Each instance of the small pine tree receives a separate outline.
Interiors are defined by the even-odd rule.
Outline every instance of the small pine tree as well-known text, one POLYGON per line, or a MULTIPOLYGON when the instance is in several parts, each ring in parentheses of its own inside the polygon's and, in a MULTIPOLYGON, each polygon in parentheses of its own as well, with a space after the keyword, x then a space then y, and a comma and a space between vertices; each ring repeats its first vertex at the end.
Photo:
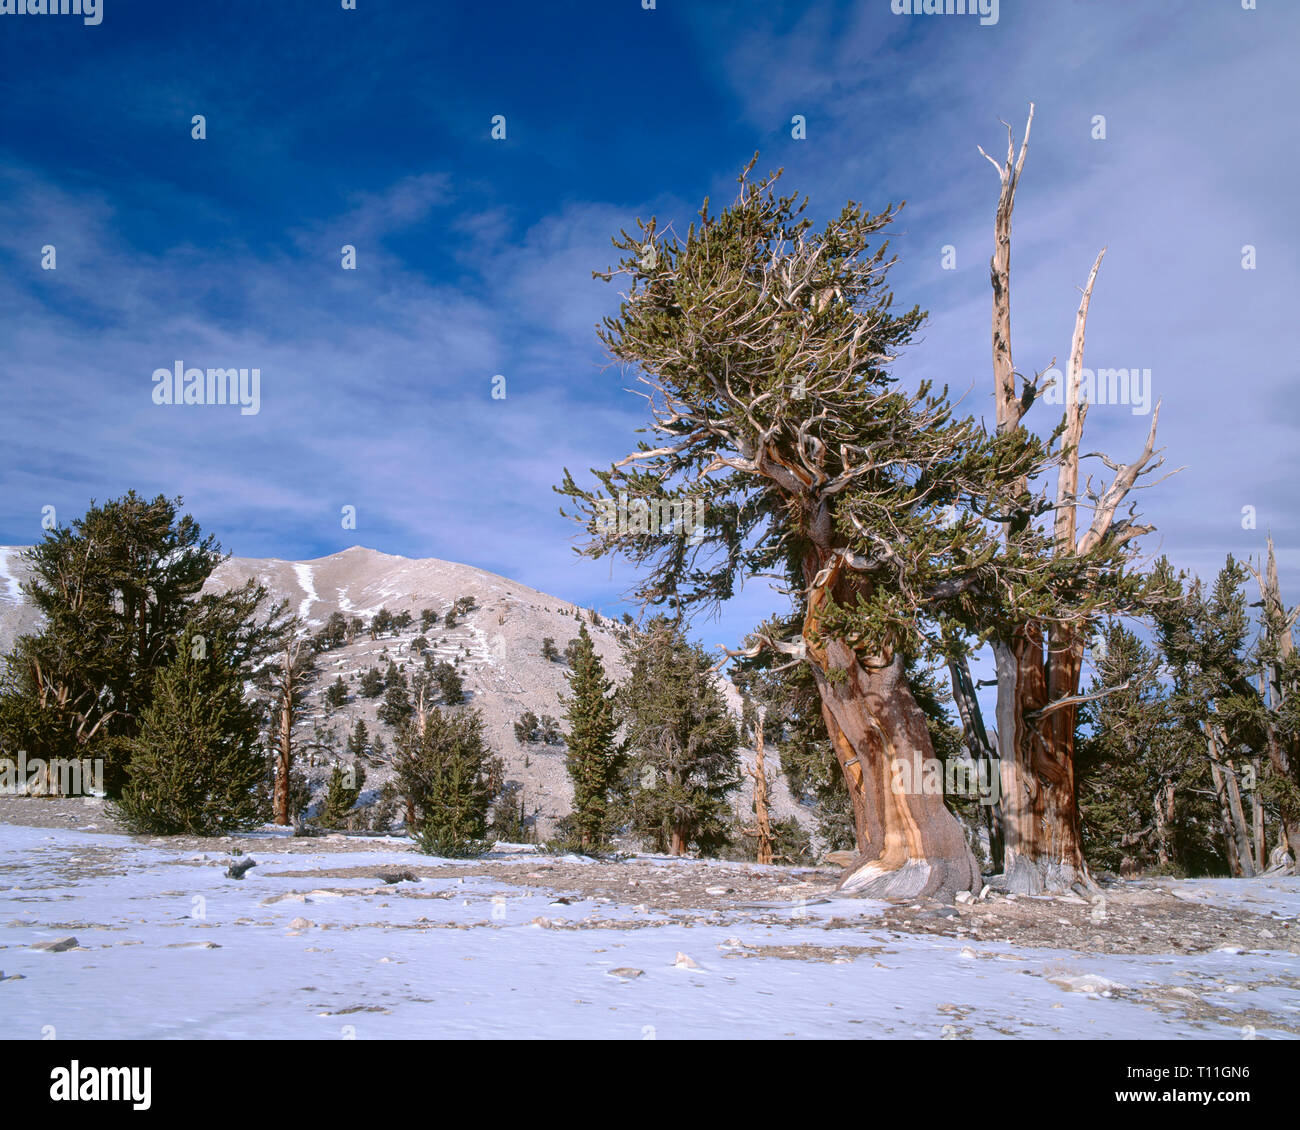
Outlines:
POLYGON ((348 738, 346 748, 348 753, 355 758, 366 756, 370 747, 370 737, 364 720, 358 719, 353 730, 348 738))
POLYGON ((332 709, 337 709, 346 703, 348 695, 346 686, 340 675, 326 690, 325 697, 326 704, 332 709))
POLYGON ((517 741, 522 744, 526 744, 539 740, 540 734, 540 723, 536 714, 530 710, 526 710, 514 724, 514 730, 517 741))
POLYGON ((541 655, 550 662, 556 662, 560 660, 561 656, 553 638, 549 637, 545 637, 542 642, 541 655))
POLYGON ((568 724, 566 768, 574 787, 573 831, 584 848, 601 845, 607 840, 610 829, 610 795, 621 767, 621 752, 614 741, 617 728, 614 707, 613 684, 606 676, 603 664, 584 625, 581 629, 571 671, 566 676, 570 691, 563 714, 568 724))
POLYGON ((405 678, 398 674, 395 679, 388 680, 384 701, 378 711, 378 720, 394 727, 400 727, 410 720, 413 710, 409 696, 405 678))
POLYGON ((348 815, 355 806, 364 786, 366 774, 363 766, 357 762, 345 769, 342 765, 336 763, 333 767, 318 822, 325 828, 339 828, 347 823, 348 815))
POLYGON ((325 624, 312 639, 318 651, 327 651, 341 646, 347 642, 348 630, 348 623, 346 617, 340 612, 333 612, 325 624))
POLYGON ((258 746, 259 712, 256 703, 245 701, 242 672, 227 657, 218 641, 206 640, 206 649, 193 648, 188 633, 172 662, 159 673, 153 702, 144 711, 139 735, 131 740, 128 778, 117 810, 122 821, 133 833, 219 835, 255 827, 269 815, 264 785, 267 762, 258 746))
POLYGON ((367 698, 376 698, 384 693, 385 685, 384 678, 376 668, 368 668, 361 677, 360 690, 362 695, 367 698))
POLYGON ((437 625, 439 617, 437 612, 432 609, 426 608, 421 611, 420 618, 421 631, 427 633, 437 625))
POLYGON ((679 625, 658 616, 627 645, 625 662, 631 675, 618 691, 618 707, 627 724, 627 747, 634 754, 628 804, 633 829, 654 843, 657 849, 681 855, 693 841, 704 854, 715 853, 729 842, 733 819, 726 797, 740 785, 737 729, 711 673, 712 663, 701 648, 688 642, 679 625))
POLYGON ((484 850, 488 811, 492 797, 488 778, 490 753, 484 739, 482 717, 476 710, 445 711, 436 707, 429 712, 423 731, 413 725, 404 729, 399 736, 396 766, 400 790, 413 806, 416 816, 414 831, 420 851, 455 858, 480 854, 484 850))
POLYGON ((462 679, 455 667, 445 661, 441 661, 435 669, 435 676, 445 704, 454 706, 462 703, 465 698, 462 679))

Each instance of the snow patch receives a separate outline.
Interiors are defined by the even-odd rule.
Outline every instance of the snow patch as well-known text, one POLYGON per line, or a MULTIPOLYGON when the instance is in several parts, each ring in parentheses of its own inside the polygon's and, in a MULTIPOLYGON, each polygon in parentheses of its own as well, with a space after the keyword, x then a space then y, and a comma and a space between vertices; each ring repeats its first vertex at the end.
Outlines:
POLYGON ((0 598, 7 603, 17 605, 21 603, 21 593, 18 580, 9 569, 9 555, 12 550, 8 547, 0 547, 0 582, 4 582, 4 591, 0 593, 0 598))
POLYGON ((320 599, 314 586, 314 573, 311 565, 304 563, 291 563, 294 572, 300 587, 306 595, 298 609, 298 617, 307 622, 310 607, 320 599))

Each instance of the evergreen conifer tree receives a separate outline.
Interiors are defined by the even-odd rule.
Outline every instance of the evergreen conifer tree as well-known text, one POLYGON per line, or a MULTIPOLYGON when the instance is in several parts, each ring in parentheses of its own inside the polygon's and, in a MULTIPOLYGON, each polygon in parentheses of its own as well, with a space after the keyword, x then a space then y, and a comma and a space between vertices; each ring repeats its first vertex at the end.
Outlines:
POLYGON ((627 724, 626 741, 632 756, 628 810, 633 828, 660 849, 680 856, 693 841, 704 854, 715 853, 727 843, 732 819, 726 796, 739 786, 738 732, 711 672, 712 664, 701 648, 688 642, 679 625, 658 616, 626 647, 625 664, 631 674, 618 691, 617 704, 627 724))
POLYGON ((244 700, 244 675, 218 640, 205 639, 200 647, 193 635, 187 634, 172 661, 158 673, 152 701, 143 713, 139 735, 127 741, 130 755, 128 777, 118 808, 122 820, 133 832, 157 834, 220 835, 257 826, 268 815, 264 786, 266 762, 258 743, 260 712, 255 702, 244 700))
POLYGON ((434 707, 428 712, 423 730, 411 725, 400 731, 395 765, 400 789, 415 814, 414 834, 422 851, 450 858, 482 853, 491 795, 488 779, 490 752, 484 740, 482 718, 476 710, 447 711, 434 707))
POLYGON ((620 769, 621 753, 615 740, 618 724, 615 718, 613 684, 606 676, 604 667, 584 624, 580 631, 572 669, 565 675, 571 692, 565 702, 564 718, 569 728, 565 737, 568 748, 566 767, 574 789, 572 826, 583 847, 588 848, 604 843, 610 831, 610 797, 620 769))

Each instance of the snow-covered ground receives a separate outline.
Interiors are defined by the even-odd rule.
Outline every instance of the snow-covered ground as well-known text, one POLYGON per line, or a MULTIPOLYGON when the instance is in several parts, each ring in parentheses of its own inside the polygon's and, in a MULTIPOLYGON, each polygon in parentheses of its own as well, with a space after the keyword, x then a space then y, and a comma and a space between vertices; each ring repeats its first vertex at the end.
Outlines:
MULTIPOLYGON (((1101 956, 890 931, 881 924, 882 904, 842 898, 672 910, 585 896, 557 905, 565 886, 547 891, 538 855, 436 866, 437 876, 385 886, 376 873, 433 864, 400 842, 317 845, 241 837, 235 842, 260 863, 239 882, 224 876, 229 854, 187 851, 171 842, 42 827, 2 826, 0 830, 0 1027, 2 1038, 183 1038, 600 1037, 613 1039, 875 1037, 1293 1038, 1300 1021, 1295 955, 1261 948, 1182 955, 1101 956), (74 936, 76 948, 31 948, 74 936)), ((1300 880, 1279 880, 1266 890, 1269 909, 1293 918, 1300 907, 1300 880)), ((1262 885, 1198 884, 1220 903, 1266 896, 1262 885)), ((654 861, 654 868, 710 868, 712 864, 654 861)))

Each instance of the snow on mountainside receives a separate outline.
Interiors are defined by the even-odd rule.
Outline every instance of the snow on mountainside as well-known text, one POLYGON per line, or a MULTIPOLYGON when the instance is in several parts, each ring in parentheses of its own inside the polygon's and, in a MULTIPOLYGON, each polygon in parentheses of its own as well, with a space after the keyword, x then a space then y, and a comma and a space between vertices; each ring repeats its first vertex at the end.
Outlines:
MULTIPOLYGON (((513 727, 524 711, 561 718, 560 696, 567 693, 566 664, 542 657, 543 638, 551 637, 561 652, 584 622, 612 678, 617 682, 626 674, 620 662, 619 626, 606 620, 595 623, 589 610, 482 569, 431 558, 411 559, 357 546, 322 558, 303 562, 232 557, 216 569, 205 588, 221 592, 252 579, 266 586, 273 602, 286 601, 314 634, 335 611, 368 620, 383 607, 392 613, 410 612, 414 622, 403 631, 373 640, 364 632, 350 644, 321 653, 310 705, 296 731, 303 746, 318 728, 335 733, 340 747, 359 718, 392 749, 393 732, 376 717, 383 698, 365 699, 359 692, 360 675, 373 666, 382 673, 390 660, 408 673, 423 660, 412 652, 412 641, 424 634, 436 658, 458 666, 468 702, 482 711, 488 743, 505 759, 508 780, 522 784, 527 812, 535 815, 542 839, 553 833, 555 821, 571 809, 571 788, 565 769, 565 746, 517 742, 513 727), (350 694, 345 706, 330 712, 324 701, 325 689, 340 675, 350 694), (442 621, 453 602, 472 596, 477 606, 449 630, 442 621), (419 613, 428 607, 438 613, 439 625, 422 634, 419 613)), ((18 547, 0 547, 0 653, 9 651, 17 635, 35 630, 40 618, 22 599, 17 585, 27 576, 18 547)), ((782 777, 771 788, 774 817, 794 816, 811 825, 809 813, 792 799, 782 777)), ((389 777, 381 765, 367 765, 367 793, 389 777)), ((747 782, 733 797, 738 810, 748 815, 753 790, 747 782)), ((313 783, 319 788, 329 769, 306 762, 313 783)), ((723 683, 730 705, 739 712, 739 697, 730 682, 723 683)), ((753 764, 753 751, 742 752, 744 764, 753 764)))

